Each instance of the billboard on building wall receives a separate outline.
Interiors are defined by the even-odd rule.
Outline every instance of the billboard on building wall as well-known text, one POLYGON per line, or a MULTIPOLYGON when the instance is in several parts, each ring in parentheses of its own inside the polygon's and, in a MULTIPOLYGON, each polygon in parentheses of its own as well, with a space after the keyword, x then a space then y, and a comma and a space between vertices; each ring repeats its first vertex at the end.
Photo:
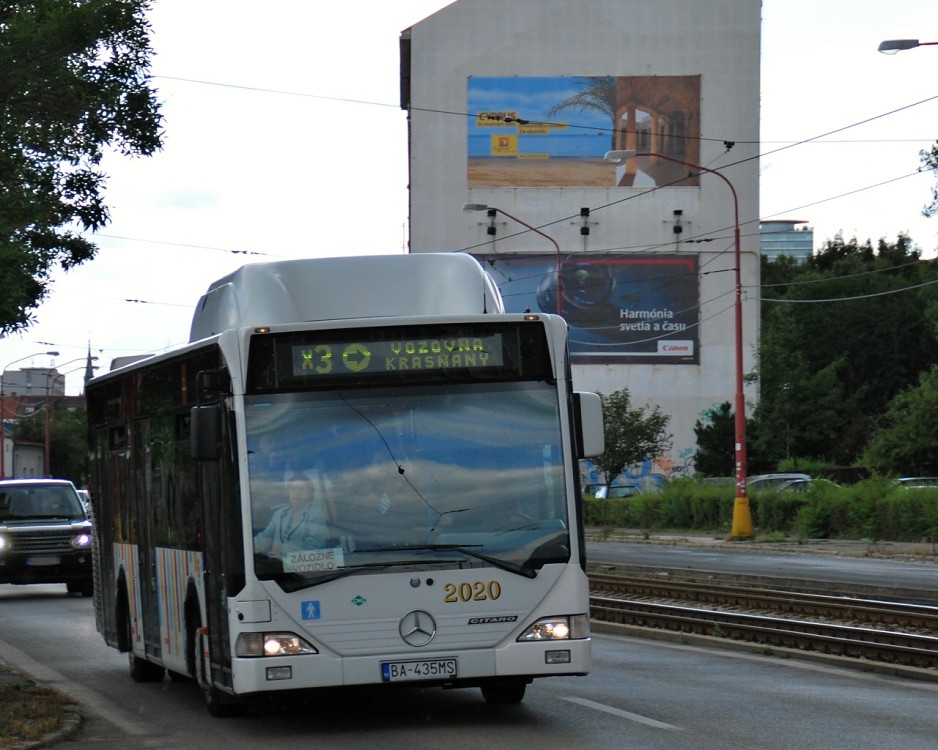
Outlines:
POLYGON ((685 166, 650 155, 659 154, 696 164, 699 158, 700 114, 700 75, 674 76, 469 77, 467 82, 468 120, 467 153, 467 179, 469 187, 648 187, 668 185, 692 186, 700 184, 696 175, 690 176, 685 166), (630 149, 645 154, 618 166, 603 159, 607 150, 630 149))
POLYGON ((646 254, 586 254, 560 257, 556 255, 487 255, 477 256, 492 275, 501 292, 507 312, 555 312, 564 317, 570 328, 570 353, 574 364, 699 364, 699 257, 695 254, 646 254))

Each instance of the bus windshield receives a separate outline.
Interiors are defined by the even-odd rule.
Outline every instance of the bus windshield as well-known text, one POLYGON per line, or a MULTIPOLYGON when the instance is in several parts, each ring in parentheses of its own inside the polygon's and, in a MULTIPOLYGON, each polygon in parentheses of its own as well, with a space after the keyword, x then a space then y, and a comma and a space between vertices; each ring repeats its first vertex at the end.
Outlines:
POLYGON ((326 390, 247 396, 245 410, 256 574, 262 579, 275 580, 285 589, 293 590, 359 571, 495 566, 533 577, 545 563, 569 561, 570 549, 556 386, 542 382, 518 381, 479 383, 427 383, 367 389, 326 390))

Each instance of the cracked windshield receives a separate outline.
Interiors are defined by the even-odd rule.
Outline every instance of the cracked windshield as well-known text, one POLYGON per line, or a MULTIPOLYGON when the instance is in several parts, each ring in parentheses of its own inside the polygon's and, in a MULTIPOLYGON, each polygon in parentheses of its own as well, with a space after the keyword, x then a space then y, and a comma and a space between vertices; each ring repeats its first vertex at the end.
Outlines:
POLYGON ((403 566, 466 567, 494 565, 531 577, 548 562, 566 562, 569 556, 568 521, 565 506, 556 390, 539 382, 455 384, 268 395, 247 399, 250 486, 256 570, 259 577, 277 580, 284 586, 299 587, 364 570, 399 569, 403 566))

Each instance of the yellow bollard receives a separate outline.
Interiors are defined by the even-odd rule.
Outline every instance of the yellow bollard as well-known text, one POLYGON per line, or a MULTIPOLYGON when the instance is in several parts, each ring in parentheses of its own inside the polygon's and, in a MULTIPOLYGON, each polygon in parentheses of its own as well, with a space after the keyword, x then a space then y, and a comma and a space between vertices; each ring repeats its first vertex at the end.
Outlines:
POLYGON ((752 538, 752 523, 748 497, 742 497, 736 496, 734 504, 731 535, 731 539, 748 539, 752 538))

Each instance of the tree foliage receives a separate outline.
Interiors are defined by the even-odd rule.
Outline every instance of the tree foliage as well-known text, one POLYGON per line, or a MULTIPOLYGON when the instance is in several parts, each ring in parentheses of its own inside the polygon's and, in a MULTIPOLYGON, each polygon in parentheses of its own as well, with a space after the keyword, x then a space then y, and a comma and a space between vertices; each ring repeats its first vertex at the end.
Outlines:
MULTIPOLYGON (((862 458, 880 417, 889 410, 892 399, 919 381, 919 375, 938 363, 938 268, 923 261, 909 239, 901 235, 894 244, 880 240, 878 246, 835 238, 802 265, 784 257, 772 262, 763 258, 763 319, 758 355, 760 398, 756 411, 750 458, 770 467, 792 457, 820 458, 834 465, 853 466, 862 458)), ((889 467, 896 472, 913 469, 907 465, 889 467)))
POLYGON ((57 403, 53 398, 31 417, 19 419, 15 426, 15 434, 18 441, 44 444, 46 431, 46 408, 51 409, 49 424, 49 467, 52 477, 69 479, 79 486, 85 485, 88 479, 88 448, 86 411, 82 409, 69 410, 59 409, 57 403))
POLYGON ((637 464, 646 459, 654 459, 670 450, 673 436, 667 432, 669 417, 661 413, 659 406, 632 407, 628 389, 623 389, 608 395, 600 394, 604 419, 605 451, 603 455, 592 459, 594 464, 604 471, 610 482, 627 467, 637 464))
POLYGON ((698 446, 694 458, 694 466, 697 474, 714 477, 721 476, 726 477, 735 475, 735 418, 731 404, 727 401, 708 411, 695 424, 694 430, 698 446))
POLYGON ((938 411, 938 366, 934 366, 927 372, 922 374, 917 384, 898 394, 890 403, 888 408, 878 419, 870 442, 863 457, 863 463, 881 474, 894 474, 912 471, 917 474, 938 475, 938 420, 934 419, 938 411))
POLYGON ((33 311, 48 291, 51 272, 58 265, 67 270, 94 257, 96 246, 78 232, 103 228, 110 219, 104 197, 105 178, 100 165, 106 149, 112 148, 124 155, 150 155, 161 147, 161 123, 155 90, 151 88, 148 76, 151 53, 146 16, 151 0, 31 0, 0 4, 0 334, 28 327, 33 311))
MULTIPOLYGON (((938 177, 938 142, 935 142, 929 151, 924 150, 920 152, 921 167, 933 171, 938 177)), ((927 217, 932 217, 938 214, 938 181, 932 188, 932 197, 931 202, 924 207, 922 211, 923 215, 927 217)))

